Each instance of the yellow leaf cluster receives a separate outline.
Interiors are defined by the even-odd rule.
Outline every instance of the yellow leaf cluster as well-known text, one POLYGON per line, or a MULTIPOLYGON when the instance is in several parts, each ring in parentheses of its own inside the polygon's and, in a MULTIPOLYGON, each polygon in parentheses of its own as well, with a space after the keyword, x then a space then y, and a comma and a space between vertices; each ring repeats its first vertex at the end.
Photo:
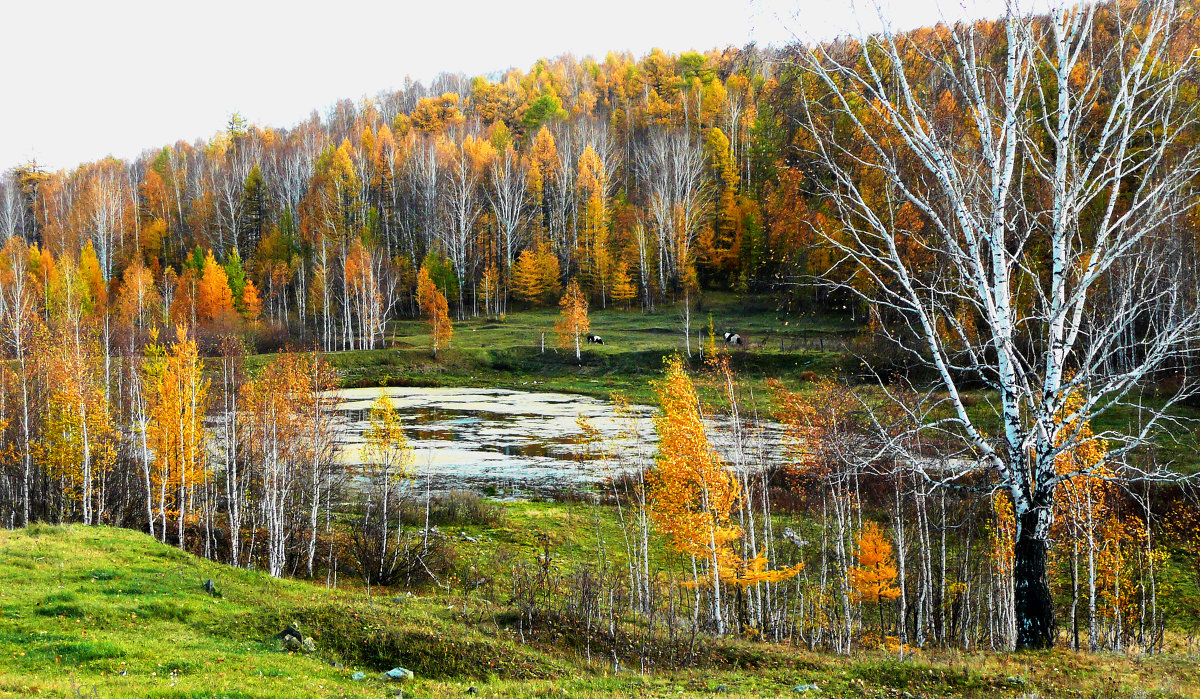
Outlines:
POLYGON ((876 603, 897 598, 901 591, 896 587, 897 569, 892 545, 880 527, 875 522, 867 522, 860 533, 857 544, 857 563, 850 571, 851 584, 858 598, 863 601, 876 603))

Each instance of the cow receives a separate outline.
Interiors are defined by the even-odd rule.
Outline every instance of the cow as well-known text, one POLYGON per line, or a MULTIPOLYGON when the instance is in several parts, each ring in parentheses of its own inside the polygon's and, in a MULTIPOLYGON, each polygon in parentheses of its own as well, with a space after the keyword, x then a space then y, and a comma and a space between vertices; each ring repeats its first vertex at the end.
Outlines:
POLYGON ((602 338, 597 335, 587 335, 587 342, 590 344, 600 344, 600 345, 604 344, 602 338))
POLYGON ((724 338, 726 345, 744 346, 744 341, 742 336, 738 333, 724 332, 724 338))

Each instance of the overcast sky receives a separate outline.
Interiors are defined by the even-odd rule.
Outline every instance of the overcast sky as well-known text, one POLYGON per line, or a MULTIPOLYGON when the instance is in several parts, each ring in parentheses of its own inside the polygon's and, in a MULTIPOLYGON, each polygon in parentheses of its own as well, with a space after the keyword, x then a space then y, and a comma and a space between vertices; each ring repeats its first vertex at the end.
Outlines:
MULTIPOLYGON (((359 99, 402 84, 406 75, 426 82, 440 71, 486 74, 512 67, 527 69, 537 58, 570 52, 579 57, 628 50, 639 56, 655 46, 672 52, 757 43, 782 45, 796 35, 821 38, 856 30, 855 15, 843 0, 501 0, 421 0, 417 2, 350 0, 189 0, 33 0, 4 3, 0 7, 0 170, 34 157, 48 169, 66 168, 109 155, 132 158, 145 149, 216 134, 235 110, 257 124, 287 127, 342 98, 359 99)), ((1004 0, 883 0, 886 14, 900 27, 920 26, 944 16, 996 16, 1004 0)))

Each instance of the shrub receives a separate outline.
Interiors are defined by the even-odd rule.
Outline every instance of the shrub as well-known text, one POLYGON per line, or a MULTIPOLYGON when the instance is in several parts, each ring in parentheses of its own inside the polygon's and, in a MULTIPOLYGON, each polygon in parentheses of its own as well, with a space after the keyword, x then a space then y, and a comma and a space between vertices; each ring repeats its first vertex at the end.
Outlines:
MULTIPOLYGON (((431 495, 428 505, 429 525, 441 527, 460 526, 487 526, 492 527, 502 525, 505 520, 505 512, 503 507, 471 491, 456 490, 431 495)), ((426 502, 424 498, 406 499, 402 504, 401 516, 404 523, 411 526, 424 527, 426 522, 426 502)))
POLYGON ((452 543, 441 532, 407 531, 396 536, 394 519, 386 530, 380 519, 367 508, 351 524, 345 555, 338 557, 352 563, 356 573, 369 585, 386 586, 398 585, 408 588, 421 588, 433 583, 441 583, 455 567, 457 556, 452 543))

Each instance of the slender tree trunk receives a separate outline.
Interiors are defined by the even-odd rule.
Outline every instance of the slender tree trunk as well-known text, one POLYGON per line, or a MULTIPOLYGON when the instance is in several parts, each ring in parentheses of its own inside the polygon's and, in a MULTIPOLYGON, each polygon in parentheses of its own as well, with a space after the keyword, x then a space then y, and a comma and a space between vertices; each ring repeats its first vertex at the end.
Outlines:
POLYGON ((903 496, 902 490, 904 479, 904 475, 902 471, 898 474, 893 474, 895 481, 895 531, 896 547, 897 579, 899 590, 899 600, 898 639, 900 646, 900 657, 904 657, 904 647, 908 642, 906 623, 907 601, 906 561, 907 555, 905 543, 903 496))
POLYGON ((22 344, 17 340, 17 352, 20 365, 22 394, 22 415, 23 457, 22 497, 22 525, 27 527, 30 521, 31 503, 32 459, 31 451, 29 395, 27 375, 27 366, 22 344))
POLYGON ((1079 544, 1077 538, 1073 545, 1071 564, 1072 596, 1070 612, 1071 618, 1072 649, 1076 651, 1080 650, 1079 639, 1080 639, 1079 628, 1078 610, 1080 581, 1079 580, 1079 544))
POLYGON ((1090 486, 1086 491, 1088 554, 1089 628, 1089 648, 1093 651, 1097 650, 1099 644, 1096 614, 1096 546, 1094 530, 1094 523, 1092 494, 1090 486))

